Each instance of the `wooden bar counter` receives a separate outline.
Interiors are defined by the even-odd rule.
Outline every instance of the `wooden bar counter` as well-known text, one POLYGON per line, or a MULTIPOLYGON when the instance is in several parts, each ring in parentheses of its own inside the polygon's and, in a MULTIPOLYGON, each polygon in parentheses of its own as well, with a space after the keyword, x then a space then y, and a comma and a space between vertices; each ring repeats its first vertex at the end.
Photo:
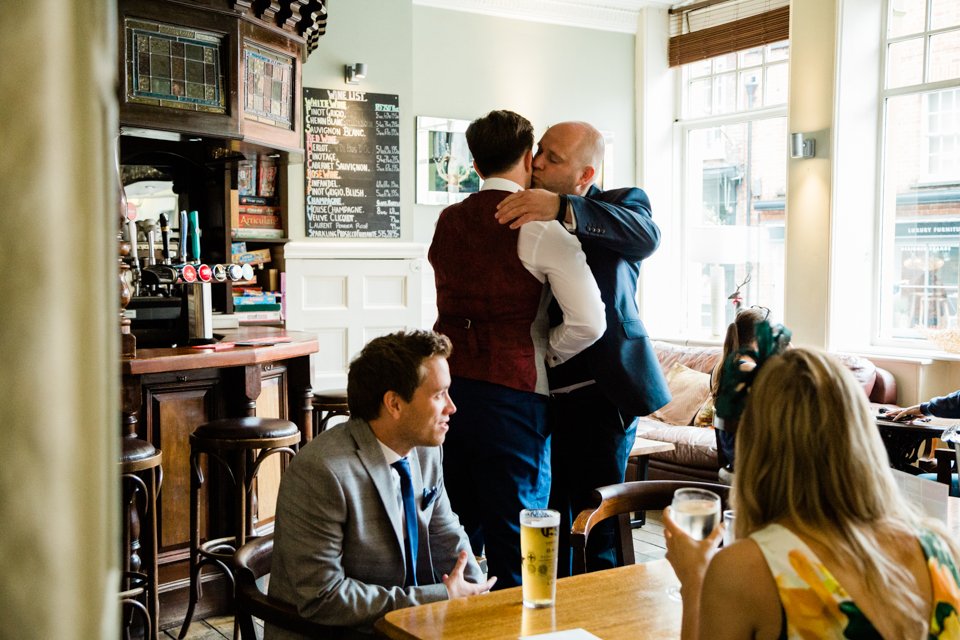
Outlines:
MULTIPOLYGON (((189 436, 198 425, 217 418, 250 416, 275 417, 294 421, 302 431, 301 445, 311 439, 312 421, 310 355, 319 350, 315 334, 263 327, 247 327, 224 333, 223 342, 278 340, 254 345, 202 349, 185 347, 137 349, 137 357, 122 360, 122 433, 137 435, 163 451, 163 482, 158 504, 158 555, 161 629, 176 625, 184 617, 188 584, 190 465, 189 436)), ((229 535, 223 524, 229 522, 224 499, 208 501, 207 496, 226 488, 215 466, 207 465, 201 516, 202 538, 229 535)), ((256 522, 263 532, 271 530, 280 473, 278 459, 261 470, 256 487, 256 522)), ((204 592, 195 619, 226 610, 226 583, 212 571, 204 579, 204 592)))

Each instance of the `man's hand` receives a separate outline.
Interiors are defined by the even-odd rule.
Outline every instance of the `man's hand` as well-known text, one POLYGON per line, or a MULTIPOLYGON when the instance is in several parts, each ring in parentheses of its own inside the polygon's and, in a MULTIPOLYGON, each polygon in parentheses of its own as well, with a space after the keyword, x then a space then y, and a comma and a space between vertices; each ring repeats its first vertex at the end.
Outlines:
POLYGON ((516 229, 529 222, 536 221, 550 221, 556 219, 560 205, 560 196, 550 191, 542 189, 529 189, 516 192, 508 196, 498 204, 496 217, 500 224, 510 223, 510 229, 516 229))
POLYGON ((916 417, 920 417, 924 415, 921 410, 919 405, 920 404, 897 410, 891 410, 884 414, 883 418, 895 421, 905 421, 916 417))
POLYGON ((467 562, 467 552, 463 549, 459 554, 457 561, 450 574, 444 574, 442 580, 447 589, 449 598, 454 598, 486 593, 489 591, 496 582, 497 578, 493 577, 481 584, 475 584, 467 582, 464 578, 463 572, 467 562))

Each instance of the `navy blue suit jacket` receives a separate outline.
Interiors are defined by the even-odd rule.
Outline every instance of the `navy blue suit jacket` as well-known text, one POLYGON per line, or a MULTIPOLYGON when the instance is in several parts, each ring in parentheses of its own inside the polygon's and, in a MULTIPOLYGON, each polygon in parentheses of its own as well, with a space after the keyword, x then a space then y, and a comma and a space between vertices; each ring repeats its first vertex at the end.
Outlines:
POLYGON ((551 388, 558 388, 591 379, 596 380, 607 397, 625 414, 631 416, 648 415, 670 401, 670 395, 653 347, 638 313, 636 293, 641 261, 653 253, 659 245, 660 231, 652 219, 649 199, 642 189, 628 188, 602 191, 592 186, 585 197, 567 196, 576 217, 576 233, 600 290, 605 307, 607 327, 601 339, 573 358, 550 371, 551 388))

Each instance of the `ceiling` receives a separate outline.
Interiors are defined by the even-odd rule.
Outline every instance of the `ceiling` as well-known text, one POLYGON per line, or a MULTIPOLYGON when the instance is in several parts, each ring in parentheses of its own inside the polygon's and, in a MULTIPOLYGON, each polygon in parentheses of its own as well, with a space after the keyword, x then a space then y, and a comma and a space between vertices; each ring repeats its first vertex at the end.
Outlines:
POLYGON ((501 17, 627 33, 635 33, 640 10, 649 7, 667 9, 678 0, 414 0, 413 4, 501 17))

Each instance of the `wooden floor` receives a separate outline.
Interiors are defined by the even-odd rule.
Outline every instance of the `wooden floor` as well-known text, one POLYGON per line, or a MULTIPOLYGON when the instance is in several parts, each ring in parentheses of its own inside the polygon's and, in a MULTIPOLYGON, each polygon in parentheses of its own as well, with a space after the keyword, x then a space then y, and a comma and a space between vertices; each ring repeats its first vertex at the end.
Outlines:
POLYGON ((664 558, 665 554, 665 545, 661 517, 662 511, 648 511, 646 517, 646 523, 643 527, 633 530, 634 549, 636 562, 641 563, 664 558))
MULTIPOLYGON (((648 511, 646 517, 646 523, 643 527, 633 530, 636 563, 640 563, 664 558, 665 552, 665 545, 660 511, 648 511)), ((199 621, 194 621, 185 639, 189 640, 220 640, 233 638, 233 616, 222 616, 199 621)), ((176 639, 180 628, 174 628, 161 633, 161 640, 171 640, 176 639)), ((262 624, 256 619, 258 637, 262 638, 262 624)))
MULTIPOLYGON (((221 640, 228 639, 232 640, 233 636, 234 619, 232 615, 228 616, 213 617, 202 620, 197 620, 192 623, 186 636, 186 640, 221 640)), ((180 627, 176 627, 160 633, 160 640, 177 639, 180 627)), ((263 632, 261 621, 255 620, 258 638, 262 638, 263 632)))

